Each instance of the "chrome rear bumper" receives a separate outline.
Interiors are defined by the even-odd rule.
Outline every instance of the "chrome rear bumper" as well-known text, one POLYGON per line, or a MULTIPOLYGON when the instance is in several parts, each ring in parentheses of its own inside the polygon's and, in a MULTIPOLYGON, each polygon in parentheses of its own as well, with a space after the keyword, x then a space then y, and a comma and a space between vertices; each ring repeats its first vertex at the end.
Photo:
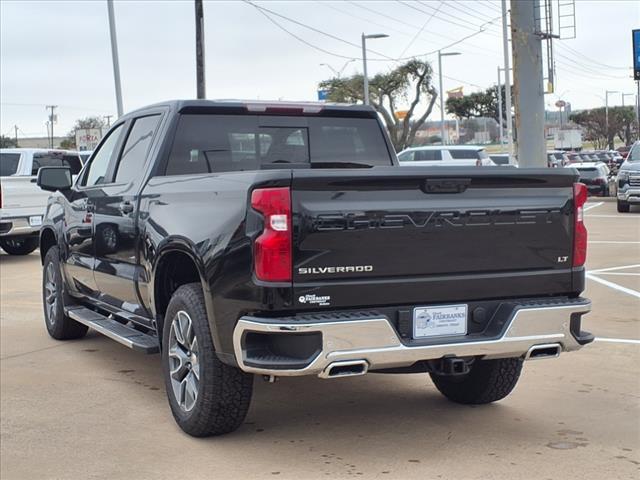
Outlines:
POLYGON ((388 318, 383 315, 353 320, 331 319, 331 314, 322 315, 321 321, 296 321, 243 316, 238 322, 234 331, 234 348, 237 361, 242 370, 263 375, 286 376, 316 375, 327 379, 327 372, 339 361, 339 365, 366 362, 362 373, 371 370, 410 366, 419 361, 439 359, 445 356, 495 358, 520 357, 527 360, 533 347, 559 345, 558 351, 568 352, 576 350, 594 338, 588 334, 580 338, 580 316, 590 311, 592 303, 586 299, 570 300, 565 304, 555 302, 547 304, 521 305, 515 308, 501 335, 496 338, 452 342, 444 337, 439 338, 437 343, 407 346, 399 337, 388 318), (321 348, 307 364, 298 368, 278 368, 258 366, 247 358, 248 353, 244 341, 246 335, 251 332, 280 335, 321 333, 321 348), (572 327, 572 318, 577 320, 577 329, 572 327))

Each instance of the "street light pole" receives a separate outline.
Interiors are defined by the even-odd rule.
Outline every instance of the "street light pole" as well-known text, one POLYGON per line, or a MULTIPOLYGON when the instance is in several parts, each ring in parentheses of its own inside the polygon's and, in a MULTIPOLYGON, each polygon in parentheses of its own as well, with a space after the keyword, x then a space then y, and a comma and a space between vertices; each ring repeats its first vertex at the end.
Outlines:
POLYGON ((608 96, 611 94, 620 93, 617 91, 612 91, 606 90, 605 93, 605 127, 606 139, 608 147, 611 151, 613 148, 613 141, 609 142, 609 119, 608 96))
POLYGON ((449 56, 460 55, 460 52, 452 52, 442 53, 441 50, 438 50, 438 60, 439 82, 440 107, 441 133, 441 142, 444 146, 445 142, 445 136, 444 103, 443 81, 442 66, 442 56, 449 56))
POLYGON ((373 34, 365 35, 363 32, 361 36, 362 46, 363 72, 363 91, 363 99, 365 105, 369 105, 369 86, 367 69, 366 52, 366 40, 369 39, 385 38, 389 36, 385 34, 373 34))
POLYGON ((108 14, 110 34, 113 69, 114 73, 115 91, 116 94, 117 110, 118 117, 122 116, 123 112, 122 94, 121 87, 119 64, 117 42, 114 11, 113 0, 107 0, 108 14))
POLYGON ((499 131, 500 151, 503 152, 503 133, 502 110, 502 102, 501 81, 501 77, 500 73, 501 69, 498 65, 497 69, 498 77, 497 91, 498 101, 498 117, 499 131))
POLYGON ((320 66, 324 66, 330 69, 336 77, 336 78, 340 78, 346 67, 351 63, 355 61, 355 59, 348 59, 344 64, 340 70, 337 70, 334 68, 329 64, 325 63, 321 63, 320 66))
POLYGON ((505 80, 505 99, 506 121, 506 132, 508 144, 509 164, 515 164, 513 148, 512 112, 511 89, 511 83, 510 72, 511 74, 509 47, 508 27, 507 16, 507 0, 501 0, 502 22, 503 49, 505 80))

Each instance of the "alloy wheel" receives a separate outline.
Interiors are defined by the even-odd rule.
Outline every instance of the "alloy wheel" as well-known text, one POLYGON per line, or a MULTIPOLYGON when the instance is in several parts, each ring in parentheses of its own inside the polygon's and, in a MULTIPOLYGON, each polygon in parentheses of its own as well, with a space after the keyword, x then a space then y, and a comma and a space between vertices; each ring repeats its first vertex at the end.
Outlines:
POLYGON ((55 270, 54 264, 50 262, 47 266, 45 271, 44 298, 46 313, 47 313, 46 318, 47 322, 52 326, 55 324, 58 302, 57 288, 55 270))
POLYGON ((197 400, 200 378, 200 371, 198 355, 199 353, 197 337, 193 328, 193 323, 187 312, 182 310, 177 312, 173 319, 170 327, 168 353, 169 359, 169 371, 174 397, 181 409, 186 412, 192 410, 197 400))

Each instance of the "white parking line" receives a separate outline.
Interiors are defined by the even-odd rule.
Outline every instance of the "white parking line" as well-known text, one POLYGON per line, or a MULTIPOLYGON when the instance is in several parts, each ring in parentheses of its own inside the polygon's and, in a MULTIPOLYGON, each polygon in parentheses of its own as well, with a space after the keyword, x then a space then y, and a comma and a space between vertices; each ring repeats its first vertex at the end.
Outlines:
POLYGON ((604 275, 623 276, 640 276, 640 273, 620 272, 600 272, 596 275, 604 275))
POLYGON ((599 203, 591 204, 586 204, 583 210, 585 212, 589 210, 600 206, 603 205, 604 202, 597 202, 599 203))
POLYGON ((600 278, 587 272, 586 278, 590 279, 594 281, 602 284, 611 288, 630 295, 635 297, 640 298, 640 292, 632 289, 627 288, 612 282, 600 278))
POLYGON ((625 339, 609 338, 596 337, 595 339, 596 341, 614 343, 635 344, 640 344, 640 340, 629 339, 625 339))
POLYGON ((640 244, 640 241, 605 241, 589 240, 588 243, 593 244, 640 244))
POLYGON ((602 272, 621 270, 633 268, 640 267, 640 264, 633 264, 631 265, 626 265, 606 268, 594 270, 591 270, 587 273, 594 274, 598 274, 602 272))

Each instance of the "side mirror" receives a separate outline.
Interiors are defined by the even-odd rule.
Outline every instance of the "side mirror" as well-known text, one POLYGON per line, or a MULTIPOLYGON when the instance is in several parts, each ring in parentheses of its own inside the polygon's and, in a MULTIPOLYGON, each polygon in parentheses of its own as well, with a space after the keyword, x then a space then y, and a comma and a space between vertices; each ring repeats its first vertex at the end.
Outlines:
POLYGON ((71 169, 68 167, 41 167, 38 171, 37 180, 37 184, 42 190, 51 191, 62 191, 70 189, 72 185, 72 180, 71 169))

